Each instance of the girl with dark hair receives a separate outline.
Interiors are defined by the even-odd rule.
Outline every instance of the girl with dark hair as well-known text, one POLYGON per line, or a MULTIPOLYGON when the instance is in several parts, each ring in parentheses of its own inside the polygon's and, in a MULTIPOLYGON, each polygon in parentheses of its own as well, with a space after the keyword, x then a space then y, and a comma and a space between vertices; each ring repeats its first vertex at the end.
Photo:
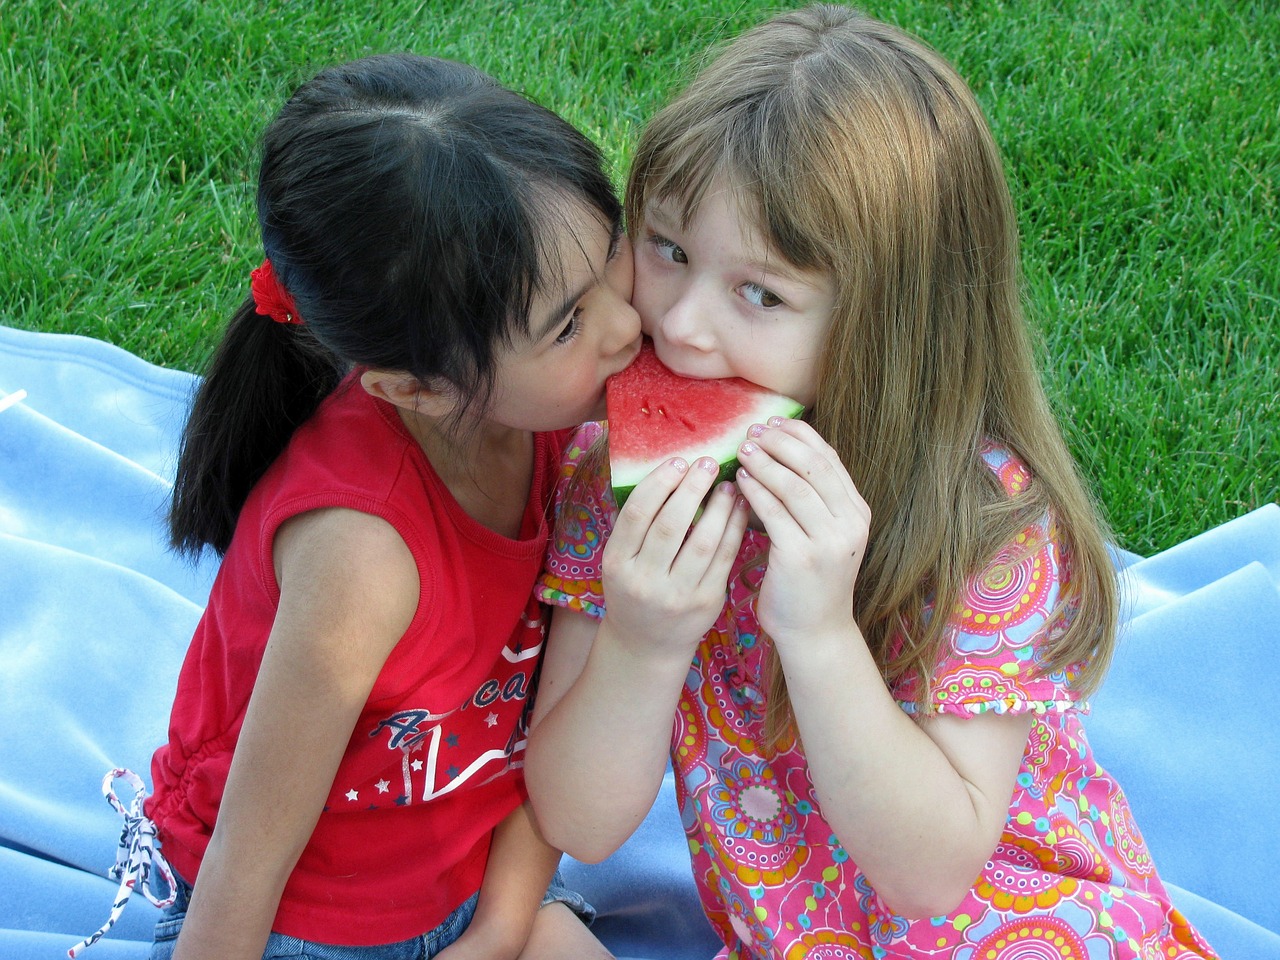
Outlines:
POLYGON ((551 880, 560 854, 541 841, 521 801, 527 707, 545 633, 544 615, 532 594, 548 535, 546 518, 567 428, 603 414, 603 383, 639 351, 639 320, 629 304, 631 261, 620 233, 620 209, 597 149, 566 121, 462 64, 413 55, 362 59, 323 71, 294 94, 265 132, 256 205, 267 259, 253 274, 252 294, 233 318, 200 388, 183 439, 170 517, 175 547, 224 555, 220 571, 180 675, 167 743, 153 757, 154 794, 144 807, 176 876, 177 900, 158 926, 153 957, 230 959, 262 956, 511 958, 608 956, 569 907, 590 910, 551 880))

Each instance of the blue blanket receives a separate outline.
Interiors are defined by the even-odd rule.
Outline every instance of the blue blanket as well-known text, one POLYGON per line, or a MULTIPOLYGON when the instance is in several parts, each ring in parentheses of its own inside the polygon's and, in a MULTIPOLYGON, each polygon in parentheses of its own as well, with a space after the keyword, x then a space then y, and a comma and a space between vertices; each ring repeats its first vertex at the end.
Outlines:
MULTIPOLYGON (((0 328, 0 779, 0 959, 56 958, 105 919, 117 886, 103 875, 113 861, 120 821, 98 792, 104 771, 119 765, 148 775, 150 753, 163 738, 178 666, 216 570, 212 556, 190 566, 164 550, 163 516, 178 436, 195 380, 188 374, 157 368, 101 341, 0 328)), ((1280 693, 1280 507, 1271 504, 1150 558, 1116 553, 1127 594, 1122 645, 1087 726, 1098 757, 1124 784, 1158 866, 1180 906, 1227 960, 1280 960, 1280 830, 1276 795, 1280 782, 1280 730, 1265 708, 1268 696, 1280 693)), ((697 905, 669 775, 653 811, 634 837, 611 860, 590 867, 565 859, 565 873, 601 910, 596 930, 618 956, 659 960, 707 960, 717 944, 697 905)), ((115 928, 88 956, 145 958, 156 910, 137 896, 115 928)))

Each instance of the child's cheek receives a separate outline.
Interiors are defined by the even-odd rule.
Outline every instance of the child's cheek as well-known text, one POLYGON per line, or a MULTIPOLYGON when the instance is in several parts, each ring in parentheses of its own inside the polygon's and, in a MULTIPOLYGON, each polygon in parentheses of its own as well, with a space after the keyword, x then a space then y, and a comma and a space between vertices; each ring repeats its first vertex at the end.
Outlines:
POLYGON ((606 279, 611 288, 617 292, 625 301, 631 302, 633 296, 635 268, 632 247, 630 241, 624 233, 619 241, 619 248, 606 270, 606 279))

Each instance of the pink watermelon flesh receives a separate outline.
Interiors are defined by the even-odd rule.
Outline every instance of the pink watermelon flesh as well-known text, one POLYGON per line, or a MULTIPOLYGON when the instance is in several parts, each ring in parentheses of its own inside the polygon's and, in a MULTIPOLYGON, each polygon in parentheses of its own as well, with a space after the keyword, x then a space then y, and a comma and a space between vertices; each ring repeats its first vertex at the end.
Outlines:
POLYGON ((636 484, 664 461, 678 456, 690 463, 706 455, 720 463, 720 479, 732 479, 738 466, 737 453, 751 424, 762 423, 775 416, 796 418, 804 411, 802 404, 741 378, 702 380, 682 377, 667 369, 656 356, 651 341, 646 340, 637 359, 626 369, 610 378, 606 385, 611 481, 616 501, 621 507, 636 484))

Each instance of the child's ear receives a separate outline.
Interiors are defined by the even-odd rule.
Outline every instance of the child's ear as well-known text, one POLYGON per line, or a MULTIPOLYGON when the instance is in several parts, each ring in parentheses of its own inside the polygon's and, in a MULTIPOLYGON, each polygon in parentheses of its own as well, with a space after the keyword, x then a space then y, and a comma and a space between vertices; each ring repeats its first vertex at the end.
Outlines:
POLYGON ((444 382, 431 386, 425 385, 411 375, 402 371, 371 369, 361 374, 360 381, 362 388, 371 395, 409 412, 422 414, 435 418, 443 417, 453 412, 456 406, 456 397, 451 385, 444 382))

